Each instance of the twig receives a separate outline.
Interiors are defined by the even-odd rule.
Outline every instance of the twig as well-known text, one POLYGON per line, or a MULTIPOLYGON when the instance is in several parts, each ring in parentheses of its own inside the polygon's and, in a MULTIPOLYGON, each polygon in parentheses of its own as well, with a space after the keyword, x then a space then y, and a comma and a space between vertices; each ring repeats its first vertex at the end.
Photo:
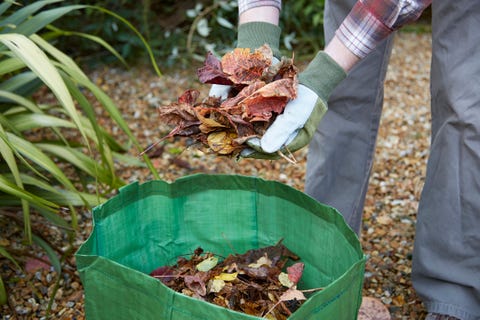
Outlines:
POLYGON ((198 15, 193 21, 188 34, 187 38, 186 49, 187 47, 187 52, 191 55, 193 52, 192 44, 194 31, 195 31, 200 20, 202 19, 213 11, 217 8, 218 8, 220 4, 218 3, 214 3, 214 4, 206 8, 198 14, 198 15))
POLYGON ((283 301, 279 300, 268 310, 268 312, 261 318, 266 319, 267 315, 273 312, 273 310, 283 301))
POLYGON ((308 289, 302 290, 298 290, 301 291, 303 293, 309 293, 323 290, 325 289, 324 287, 320 287, 318 288, 308 289))
POLYGON ((289 153, 289 156, 285 155, 282 151, 278 150, 278 153, 279 155, 290 163, 294 165, 296 165, 298 162, 290 151, 286 148, 286 149, 289 153))
POLYGON ((230 241, 222 231, 222 236, 226 242, 227 244, 235 255, 239 255, 238 254, 233 246, 230 241))

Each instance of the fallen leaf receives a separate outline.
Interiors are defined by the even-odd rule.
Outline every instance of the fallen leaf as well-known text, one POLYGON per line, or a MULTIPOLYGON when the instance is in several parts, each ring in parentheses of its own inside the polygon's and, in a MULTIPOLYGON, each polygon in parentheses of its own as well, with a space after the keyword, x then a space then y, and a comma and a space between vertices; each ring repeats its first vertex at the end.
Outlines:
POLYGON ((304 267, 304 263, 298 262, 289 267, 287 267, 288 278, 295 284, 297 284, 301 278, 303 274, 304 267))
POLYGON ((252 263, 249 264, 248 267, 253 268, 259 268, 262 266, 267 265, 265 266, 270 266, 272 265, 272 261, 269 259, 267 255, 263 255, 265 256, 260 257, 256 262, 252 263))
POLYGON ((175 278, 175 268, 171 266, 162 266, 152 271, 150 274, 152 276, 159 279, 161 281, 166 284, 175 278))
POLYGON ((218 262, 218 258, 214 256, 211 256, 202 261, 196 265, 196 269, 199 271, 206 272, 210 270, 216 266, 218 262))
POLYGON ((231 85, 235 83, 228 79, 228 75, 222 71, 221 63, 219 59, 214 56, 211 52, 208 52, 203 66, 197 70, 197 75, 199 79, 202 83, 214 84, 227 85, 231 85))
POLYGON ((236 146, 235 139, 239 136, 235 133, 231 132, 220 131, 218 132, 214 132, 209 134, 207 138, 208 144, 213 151, 219 154, 229 154, 239 147, 236 146))
POLYGON ((205 283, 198 275, 188 275, 184 277, 184 279, 185 285, 196 294, 200 296, 205 296, 207 292, 206 288, 205 283))
POLYGON ((225 286, 225 281, 221 279, 215 278, 208 282, 207 288, 207 292, 210 293, 217 293, 221 291, 225 286))
MULTIPOLYGON (((202 248, 197 248, 189 259, 185 256, 178 256, 176 265, 171 267, 162 267, 155 270, 160 273, 167 276, 172 275, 172 280, 165 284, 175 291, 224 307, 258 317, 264 317, 268 315, 274 319, 286 319, 297 309, 301 306, 303 295, 290 280, 287 272, 281 272, 288 260, 300 258, 284 246, 281 239, 276 245, 249 250, 243 254, 233 254, 226 257, 223 261, 219 262, 214 254, 209 252, 204 253, 202 248), (282 285, 281 281, 288 281, 288 287, 282 285), (291 299, 284 302, 279 299, 279 295, 284 299, 291 299)), ((298 267, 290 269, 297 271, 298 267)))
POLYGON ((281 295, 279 299, 280 301, 299 300, 306 300, 306 298, 302 292, 301 291, 294 288, 290 288, 281 295))
POLYGON ((362 303, 359 310, 358 316, 358 320, 391 320, 390 314, 386 306, 379 300, 375 298, 369 297, 362 297, 362 303))
POLYGON ((226 281, 232 281, 236 279, 237 279, 238 273, 239 272, 236 272, 232 273, 222 273, 214 277, 214 279, 226 281))
POLYGON ((263 74, 271 64, 273 56, 271 50, 257 49, 252 54, 249 48, 237 48, 230 52, 225 54, 221 60, 222 71, 229 75, 229 79, 236 84, 243 84, 248 85, 260 79, 263 74))
POLYGON ((220 61, 209 52, 202 67, 197 70, 198 79, 204 83, 226 84, 232 86, 229 95, 223 102, 219 97, 209 97, 197 103, 199 92, 195 90, 187 90, 179 97, 177 102, 159 108, 160 120, 175 128, 163 139, 175 136, 189 136, 219 155, 237 155, 244 149, 248 147, 245 142, 252 137, 261 137, 277 115, 282 113, 288 102, 296 97, 297 77, 297 69, 293 63, 293 59, 282 58, 281 62, 272 67, 272 50, 266 45, 251 52, 250 48, 238 48, 224 55, 220 61))
MULTIPOLYGON (((49 270, 50 268, 50 264, 42 260, 34 258, 27 258, 25 264, 25 271, 30 272, 28 273, 33 273, 41 269, 49 270)), ((45 257, 46 261, 48 261, 48 257, 45 257)))
POLYGON ((278 278, 281 284, 286 287, 289 288, 295 285, 290 279, 288 274, 284 272, 281 272, 278 276, 278 278))

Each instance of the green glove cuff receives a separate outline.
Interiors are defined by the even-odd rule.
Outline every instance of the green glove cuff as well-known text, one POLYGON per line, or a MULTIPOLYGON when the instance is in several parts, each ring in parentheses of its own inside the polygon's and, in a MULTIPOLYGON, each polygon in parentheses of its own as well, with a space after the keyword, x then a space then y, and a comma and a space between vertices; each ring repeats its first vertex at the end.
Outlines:
POLYGON ((255 49, 260 47, 264 45, 264 44, 268 44, 272 50, 275 57, 280 58, 281 54, 279 48, 281 29, 280 27, 270 23, 264 22, 250 22, 239 25, 238 29, 237 48, 246 48, 255 49))
POLYGON ((346 73, 343 68, 338 65, 329 55, 322 51, 319 51, 316 56, 309 64, 305 70, 299 74, 298 78, 300 83, 314 91, 324 103, 326 103, 331 93, 336 86, 346 77, 346 73))

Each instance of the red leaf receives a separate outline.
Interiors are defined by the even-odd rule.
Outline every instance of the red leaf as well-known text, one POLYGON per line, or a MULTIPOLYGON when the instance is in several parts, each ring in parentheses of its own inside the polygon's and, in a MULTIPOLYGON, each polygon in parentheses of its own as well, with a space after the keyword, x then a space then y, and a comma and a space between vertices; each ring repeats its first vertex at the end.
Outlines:
POLYGON ((220 60, 215 57, 211 52, 208 52, 203 66, 197 70, 197 75, 199 79, 202 83, 215 84, 227 85, 231 85, 234 83, 228 79, 228 75, 223 72, 221 66, 220 60))
POLYGON ((191 89, 184 92, 178 99, 178 103, 181 104, 185 104, 189 106, 193 107, 200 94, 201 93, 197 90, 195 90, 191 89))
MULTIPOLYGON (((25 265, 25 270, 28 272, 33 273, 40 269, 50 270, 50 265, 44 261, 39 259, 33 258, 27 258, 25 265)), ((48 257, 45 257, 45 261, 49 261, 48 257)))
POLYGON ((289 280, 296 284, 298 283, 302 276, 303 275, 304 263, 298 262, 289 267, 287 267, 287 272, 289 280))
POLYGON ((263 81, 257 81, 245 87, 234 97, 223 101, 220 107, 226 109, 228 109, 230 113, 241 114, 245 111, 239 106, 241 102, 254 94, 261 88, 266 85, 263 81))
POLYGON ((150 272, 150 275, 157 278, 161 281, 166 284, 167 283, 175 278, 175 268, 171 266, 162 266, 150 272))
POLYGON ((244 111, 244 118, 253 121, 268 121, 271 117, 273 113, 280 114, 283 110, 288 102, 296 97, 296 92, 295 81, 292 79, 282 79, 266 84, 241 101, 241 105, 244 111))

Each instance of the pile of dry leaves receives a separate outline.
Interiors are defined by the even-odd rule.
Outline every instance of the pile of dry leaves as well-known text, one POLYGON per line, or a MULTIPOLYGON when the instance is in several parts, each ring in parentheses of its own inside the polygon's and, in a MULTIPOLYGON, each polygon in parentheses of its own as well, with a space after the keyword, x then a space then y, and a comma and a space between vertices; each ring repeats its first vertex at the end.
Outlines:
POLYGON ((206 253, 199 247, 189 259, 179 257, 176 266, 163 266, 152 271, 150 275, 158 279, 177 292, 230 309, 251 315, 268 319, 287 319, 306 299, 304 292, 316 291, 321 289, 305 290, 297 290, 297 284, 302 277, 304 266, 303 262, 297 262, 287 268, 286 265, 289 260, 298 260, 299 258, 279 241, 276 245, 250 250, 243 254, 230 255, 220 262, 216 255, 210 252, 206 253))
POLYGON ((219 97, 210 96, 197 103, 200 94, 198 90, 187 90, 179 97, 177 102, 159 107, 160 120, 175 127, 165 138, 176 136, 190 136, 215 153, 222 155, 236 155, 243 149, 247 147, 244 142, 252 137, 261 136, 273 121, 276 115, 282 113, 288 101, 296 97, 297 77, 297 70, 292 59, 284 57, 279 63, 272 64, 273 56, 271 49, 266 45, 252 52, 248 49, 238 48, 223 56, 221 60, 217 59, 213 54, 209 53, 203 65, 197 72, 199 79, 202 83, 211 84, 227 85, 231 87, 228 97, 223 100, 219 97))

